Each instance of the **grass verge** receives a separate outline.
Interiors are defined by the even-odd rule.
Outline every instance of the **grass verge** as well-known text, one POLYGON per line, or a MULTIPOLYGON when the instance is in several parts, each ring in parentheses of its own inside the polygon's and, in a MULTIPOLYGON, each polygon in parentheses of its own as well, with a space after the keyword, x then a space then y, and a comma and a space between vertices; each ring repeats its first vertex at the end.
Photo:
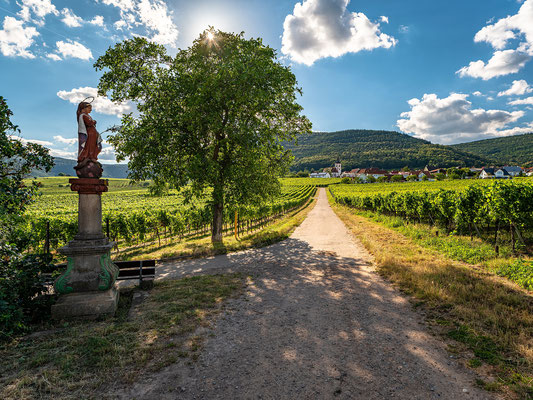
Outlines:
POLYGON ((118 260, 126 260, 133 259, 137 260, 148 259, 169 259, 183 257, 202 257, 228 253, 255 247, 261 247, 275 243, 288 238, 297 226, 299 226, 316 203, 316 194, 315 198, 311 199, 302 207, 274 221, 260 230, 243 235, 236 239, 233 234, 227 234, 222 245, 212 245, 210 236, 197 237, 176 242, 169 242, 160 246, 156 244, 147 245, 142 247, 123 250, 118 255, 114 257, 118 260))
POLYGON ((208 317, 219 311, 224 300, 241 293, 244 286, 244 278, 237 274, 192 277, 179 280, 157 282, 147 298, 138 309, 133 317, 127 318, 133 292, 121 292, 119 309, 115 317, 99 321, 83 322, 49 326, 48 330, 20 338, 0 348, 0 399, 59 399, 102 398, 101 390, 117 383, 130 384, 138 380, 144 371, 156 371, 183 357, 196 358, 202 342, 202 336, 190 336, 198 327, 209 324, 208 317))
POLYGON ((493 378, 487 382, 480 380, 478 384, 488 390, 501 390, 516 398, 533 399, 533 296, 525 290, 485 270, 452 260, 435 251, 421 246, 414 240, 382 224, 355 213, 355 210, 334 203, 330 196, 330 202, 335 212, 354 234, 374 256, 378 272, 396 285, 403 291, 416 299, 415 305, 423 308, 432 329, 454 340, 451 350, 456 351, 470 359, 467 363, 471 368, 483 367, 493 378))
POLYGON ((517 258, 512 256, 510 246, 500 246, 500 253, 496 254, 493 245, 476 237, 457 235, 447 235, 437 228, 423 223, 409 222, 399 217, 385 215, 370 211, 353 210, 354 213, 392 229, 411 239, 417 244, 443 255, 451 259, 477 265, 487 269, 499 275, 504 276, 528 290, 533 290, 533 260, 527 257, 517 258))

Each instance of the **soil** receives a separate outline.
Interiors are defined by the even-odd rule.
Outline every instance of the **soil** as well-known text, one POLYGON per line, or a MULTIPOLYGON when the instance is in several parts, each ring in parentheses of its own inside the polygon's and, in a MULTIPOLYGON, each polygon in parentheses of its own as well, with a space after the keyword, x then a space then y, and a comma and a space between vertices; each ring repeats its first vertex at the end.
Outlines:
POLYGON ((317 205, 289 239, 268 247, 204 259, 168 263, 158 269, 158 279, 171 279, 198 274, 241 272, 252 276, 244 295, 227 303, 223 311, 213 323, 197 361, 183 359, 134 385, 117 391, 111 396, 126 399, 386 399, 491 399, 495 396, 474 386, 475 374, 446 351, 445 344, 430 334, 425 326, 423 317, 414 311, 407 298, 374 271, 371 257, 330 208, 324 189, 320 189, 317 205))

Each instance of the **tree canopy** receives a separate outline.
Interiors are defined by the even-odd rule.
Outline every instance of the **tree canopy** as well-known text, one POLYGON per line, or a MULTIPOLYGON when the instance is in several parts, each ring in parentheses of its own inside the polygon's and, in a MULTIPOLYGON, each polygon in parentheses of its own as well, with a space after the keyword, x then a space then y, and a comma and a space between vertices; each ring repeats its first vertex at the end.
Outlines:
POLYGON ((178 188, 189 183, 196 194, 212 187, 211 207, 213 214, 212 241, 222 241, 222 214, 225 205, 260 203, 279 190, 278 176, 286 172, 292 159, 291 153, 282 147, 282 142, 294 140, 298 134, 311 132, 311 123, 302 113, 302 108, 296 101, 296 96, 302 93, 291 70, 277 61, 275 50, 263 44, 261 39, 245 39, 243 34, 227 33, 210 29, 202 33, 189 48, 178 51, 174 57, 167 55, 165 48, 139 37, 119 43, 99 58, 95 64, 96 70, 105 70, 99 82, 99 93, 108 95, 113 101, 131 100, 137 104, 137 112, 123 116, 121 126, 109 140, 114 145, 118 160, 129 159, 130 178, 137 180, 152 179, 159 187, 168 184, 178 188))
POLYGON ((9 108, 5 99, 0 95, 0 218, 6 218, 10 215, 18 215, 22 213, 33 197, 36 188, 34 185, 26 186, 23 180, 33 169, 44 169, 48 172, 53 165, 53 158, 48 154, 49 150, 42 146, 34 143, 26 143, 16 136, 20 131, 18 127, 11 120, 13 113, 9 108))
POLYGON ((42 306, 45 301, 39 296, 48 290, 44 283, 42 272, 48 271, 50 260, 48 256, 27 254, 30 232, 22 228, 23 213, 29 203, 35 198, 37 184, 26 185, 24 179, 33 169, 44 169, 49 172, 53 164, 53 158, 48 154, 49 150, 37 144, 23 142, 17 135, 20 131, 11 120, 13 114, 4 98, 0 95, 0 342, 10 338, 11 334, 25 329, 27 321, 35 314, 42 315, 42 306))

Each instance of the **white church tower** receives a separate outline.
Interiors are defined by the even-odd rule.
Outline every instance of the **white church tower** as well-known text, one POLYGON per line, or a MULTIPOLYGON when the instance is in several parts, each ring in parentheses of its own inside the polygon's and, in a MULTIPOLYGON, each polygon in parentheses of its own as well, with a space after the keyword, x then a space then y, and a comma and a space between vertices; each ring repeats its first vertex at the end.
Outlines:
POLYGON ((338 158, 334 165, 334 167, 332 170, 332 177, 340 177, 342 173, 342 168, 340 158, 338 158))
POLYGON ((340 177, 342 173, 342 168, 340 158, 338 158, 335 164, 335 168, 337 172, 337 177, 340 177))

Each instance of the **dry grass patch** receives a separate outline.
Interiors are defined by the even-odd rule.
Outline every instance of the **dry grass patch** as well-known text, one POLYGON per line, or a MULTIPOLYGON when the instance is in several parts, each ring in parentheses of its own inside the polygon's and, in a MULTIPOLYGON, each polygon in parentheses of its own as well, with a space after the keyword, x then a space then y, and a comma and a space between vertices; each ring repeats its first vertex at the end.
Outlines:
POLYGON ((456 341, 455 350, 472 355, 469 365, 472 369, 485 364, 496 379, 492 383, 477 382, 487 389, 513 390, 512 396, 527 399, 533 398, 533 296, 526 290, 481 268, 476 268, 471 265, 451 260, 430 249, 423 248, 396 231, 356 214, 355 210, 331 202, 333 209, 355 235, 373 255, 378 272, 397 285, 403 291, 417 299, 415 305, 423 308, 431 325, 440 332, 456 341))
POLYGON ((81 322, 49 327, 49 330, 24 337, 3 346, 0 350, 2 361, 0 368, 0 399, 59 399, 102 398, 104 386, 108 390, 114 383, 130 384, 139 379, 143 372, 156 371, 175 362, 181 357, 196 358, 203 341, 201 334, 190 338, 190 334, 209 322, 209 317, 220 310, 222 302, 229 297, 240 294, 244 286, 243 278, 237 274, 193 277, 172 281, 157 282, 147 298, 138 309, 133 318, 127 318, 131 302, 131 292, 122 292, 117 317, 95 322, 81 322))

